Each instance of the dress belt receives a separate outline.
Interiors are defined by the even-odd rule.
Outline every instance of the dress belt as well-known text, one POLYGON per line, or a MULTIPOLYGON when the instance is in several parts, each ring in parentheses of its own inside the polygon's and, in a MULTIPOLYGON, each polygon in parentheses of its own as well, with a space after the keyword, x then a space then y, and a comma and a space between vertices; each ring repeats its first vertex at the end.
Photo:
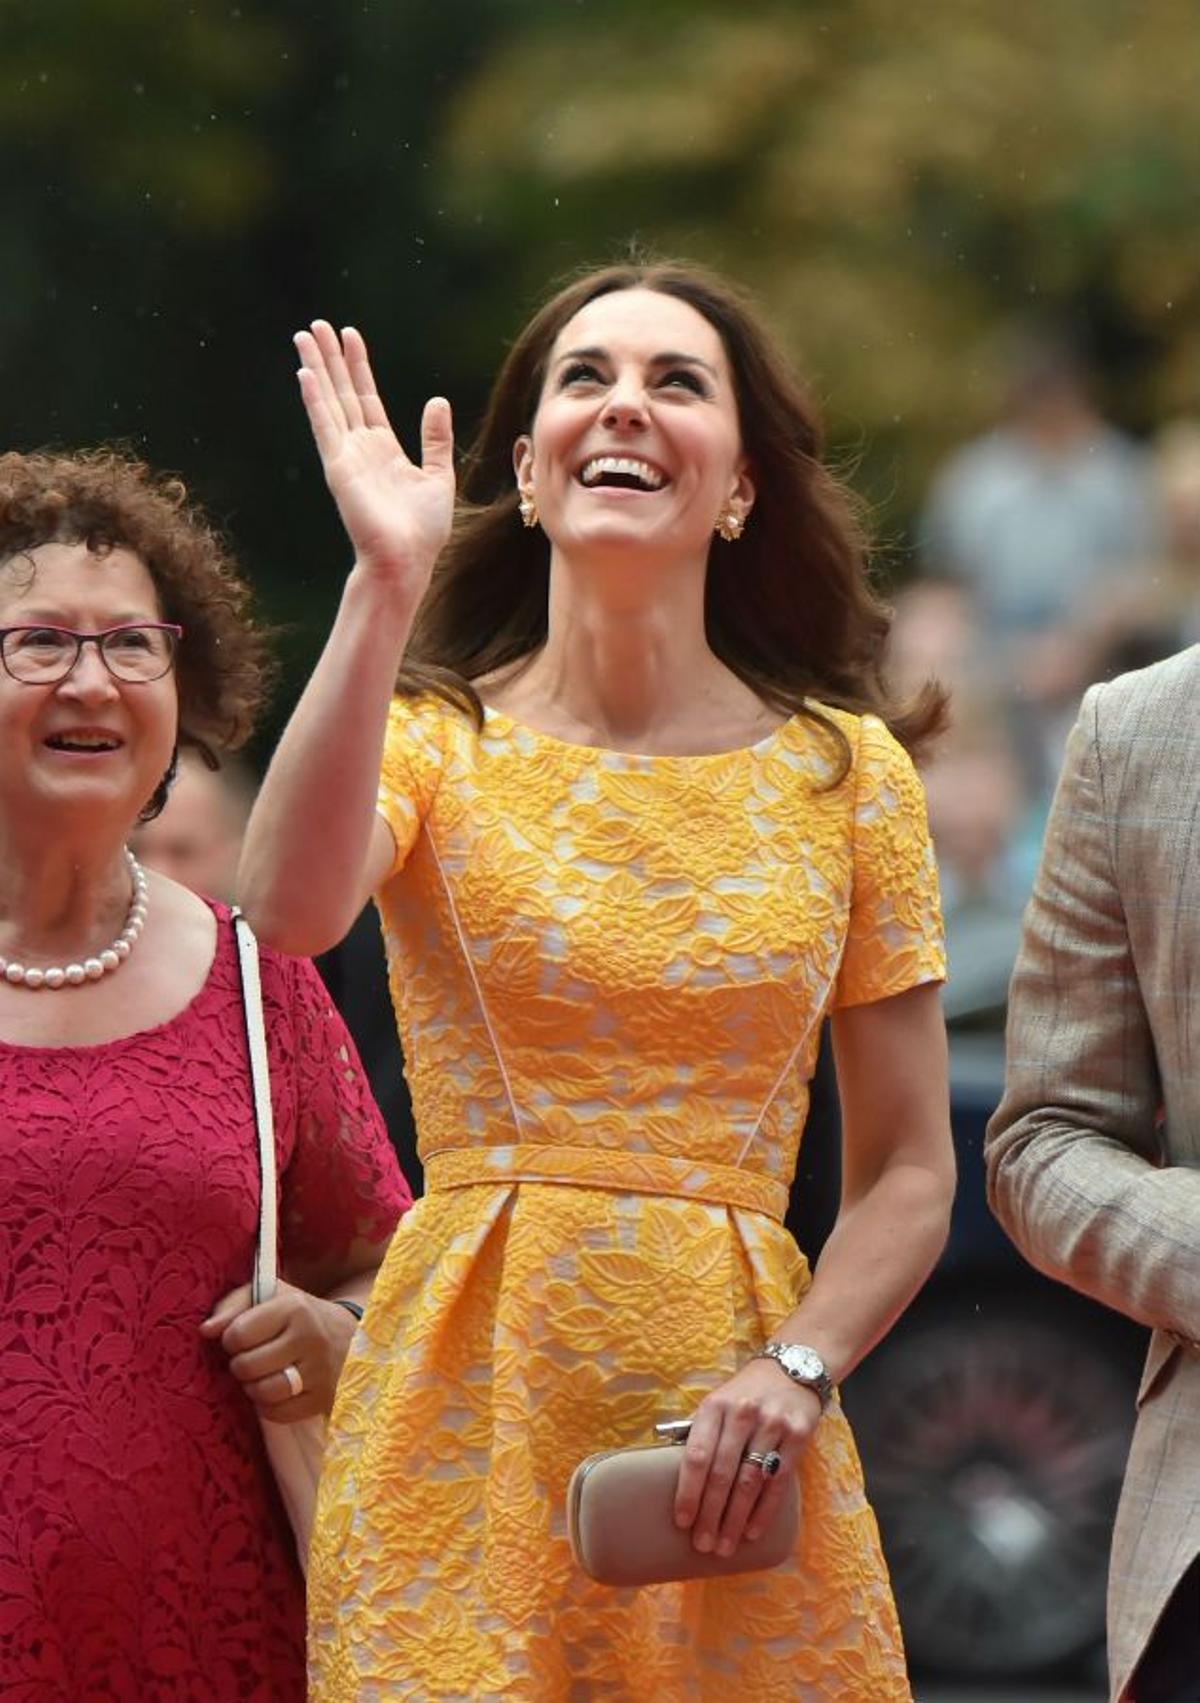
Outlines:
POLYGON ((790 1188, 778 1180, 734 1167, 669 1155, 649 1154, 617 1149, 526 1143, 495 1147, 446 1148, 427 1155, 423 1160, 426 1192, 479 1185, 542 1183, 600 1189, 620 1194, 635 1193, 683 1198, 762 1213, 782 1223, 788 1206, 790 1188))

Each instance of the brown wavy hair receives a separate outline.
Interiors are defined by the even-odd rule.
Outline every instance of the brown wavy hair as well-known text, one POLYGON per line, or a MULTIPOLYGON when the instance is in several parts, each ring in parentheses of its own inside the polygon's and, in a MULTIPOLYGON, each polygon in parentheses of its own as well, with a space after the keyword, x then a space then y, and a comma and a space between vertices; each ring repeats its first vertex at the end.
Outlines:
POLYGON ((553 345, 562 329, 587 304, 606 294, 633 289, 651 290, 686 301, 718 331, 731 367, 744 450, 753 474, 757 498, 741 539, 732 543, 713 535, 706 587, 706 633, 713 652, 769 706, 819 722, 837 747, 839 780, 851 761, 847 741, 819 704, 880 716, 905 747, 916 753, 946 723, 946 695, 932 682, 907 704, 892 701, 880 667, 892 614, 874 592, 868 576, 866 531, 857 499, 823 460, 822 426, 815 407, 748 297, 722 278, 689 262, 650 259, 617 264, 577 275, 543 305, 515 341, 497 377, 480 431, 464 458, 455 526, 423 604, 395 689, 406 696, 432 690, 482 720, 482 707, 471 680, 531 655, 546 638, 550 549, 543 532, 521 526, 512 462, 513 445, 532 426, 553 345))
MULTIPOLYGON (((0 453, 0 565, 48 543, 83 544, 98 555, 123 546, 143 561, 154 583, 164 620, 180 624, 185 630, 175 663, 179 709, 179 744, 196 747, 209 767, 219 767, 217 749, 235 750, 249 737, 274 677, 265 632, 253 616, 250 592, 220 535, 189 497, 184 483, 175 476, 157 473, 121 446, 83 450, 0 453)), ((163 808, 175 762, 138 819, 148 820, 163 808)))

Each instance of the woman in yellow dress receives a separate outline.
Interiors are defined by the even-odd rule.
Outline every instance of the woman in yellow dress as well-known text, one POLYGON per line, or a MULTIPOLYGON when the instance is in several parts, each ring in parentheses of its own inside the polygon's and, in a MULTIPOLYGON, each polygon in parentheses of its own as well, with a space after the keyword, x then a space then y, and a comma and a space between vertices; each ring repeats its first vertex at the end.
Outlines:
POLYGON ((303 954, 329 948, 374 893, 382 918, 428 1187, 394 1240, 339 1388, 310 1568, 310 1683, 318 1703, 381 1699, 648 1700, 830 1698, 878 1703, 911 1695, 877 1532, 835 1387, 887 1329, 926 1276, 943 1243, 953 1182, 938 985, 944 973, 934 869, 910 746, 941 716, 936 694, 904 711, 888 704, 878 673, 887 619, 868 589, 852 505, 820 459, 817 426, 803 393, 740 294, 698 268, 649 264, 588 273, 550 300, 510 350, 467 470, 456 526, 449 406, 437 398, 425 409, 421 465, 409 461, 390 429, 359 334, 320 322, 298 337, 301 392, 355 559, 329 642, 273 760, 246 840, 241 902, 268 943, 303 954), (776 1570, 633 1590, 595 1585, 572 1563, 563 1504, 570 1471, 589 1452, 651 1439, 654 1420, 693 1415, 675 1511, 698 1550, 728 1553, 764 1528, 788 1474, 799 1474, 804 1508, 794 1556, 776 1570), (841 1213, 814 1273, 782 1226, 824 1016, 831 1016, 845 1135, 841 1213))

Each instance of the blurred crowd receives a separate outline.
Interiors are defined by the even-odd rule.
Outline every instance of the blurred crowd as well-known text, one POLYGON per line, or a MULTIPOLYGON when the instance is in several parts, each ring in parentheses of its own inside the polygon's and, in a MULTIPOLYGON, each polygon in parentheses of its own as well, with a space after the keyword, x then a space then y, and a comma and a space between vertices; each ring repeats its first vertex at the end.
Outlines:
POLYGON ((1102 417, 1080 357, 1060 340, 1037 340, 1012 350, 1005 406, 997 425, 953 454, 934 479, 919 523, 917 576, 897 598, 889 668, 897 685, 916 686, 932 674, 952 690, 953 725, 925 771, 930 819, 939 857, 951 961, 948 1010, 959 1018, 1001 1009, 1065 740, 1087 685, 1156 660, 1200 638, 1200 423, 1174 422, 1145 445, 1132 440, 1102 417))

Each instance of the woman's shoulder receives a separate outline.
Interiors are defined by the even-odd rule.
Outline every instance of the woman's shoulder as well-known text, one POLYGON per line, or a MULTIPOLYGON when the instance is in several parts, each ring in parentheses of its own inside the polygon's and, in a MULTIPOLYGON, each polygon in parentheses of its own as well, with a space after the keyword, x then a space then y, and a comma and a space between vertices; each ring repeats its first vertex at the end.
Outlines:
POLYGON ((832 729, 845 743, 844 748, 839 745, 837 756, 848 755, 847 778, 866 768, 903 771, 913 769, 911 757, 880 716, 873 712, 856 712, 810 697, 806 702, 807 715, 795 717, 788 725, 794 741, 805 747, 829 750, 831 743, 828 730, 832 729))
POLYGON ((478 728, 477 720, 465 703, 459 703, 431 690, 416 692, 395 692, 389 710, 385 750, 391 756, 402 754, 408 762, 419 762, 440 766, 450 750, 475 738, 478 728))
POLYGON ((426 729, 475 728, 475 717, 465 701, 461 702, 431 688, 417 691, 394 691, 389 710, 389 723, 393 725, 426 729))

